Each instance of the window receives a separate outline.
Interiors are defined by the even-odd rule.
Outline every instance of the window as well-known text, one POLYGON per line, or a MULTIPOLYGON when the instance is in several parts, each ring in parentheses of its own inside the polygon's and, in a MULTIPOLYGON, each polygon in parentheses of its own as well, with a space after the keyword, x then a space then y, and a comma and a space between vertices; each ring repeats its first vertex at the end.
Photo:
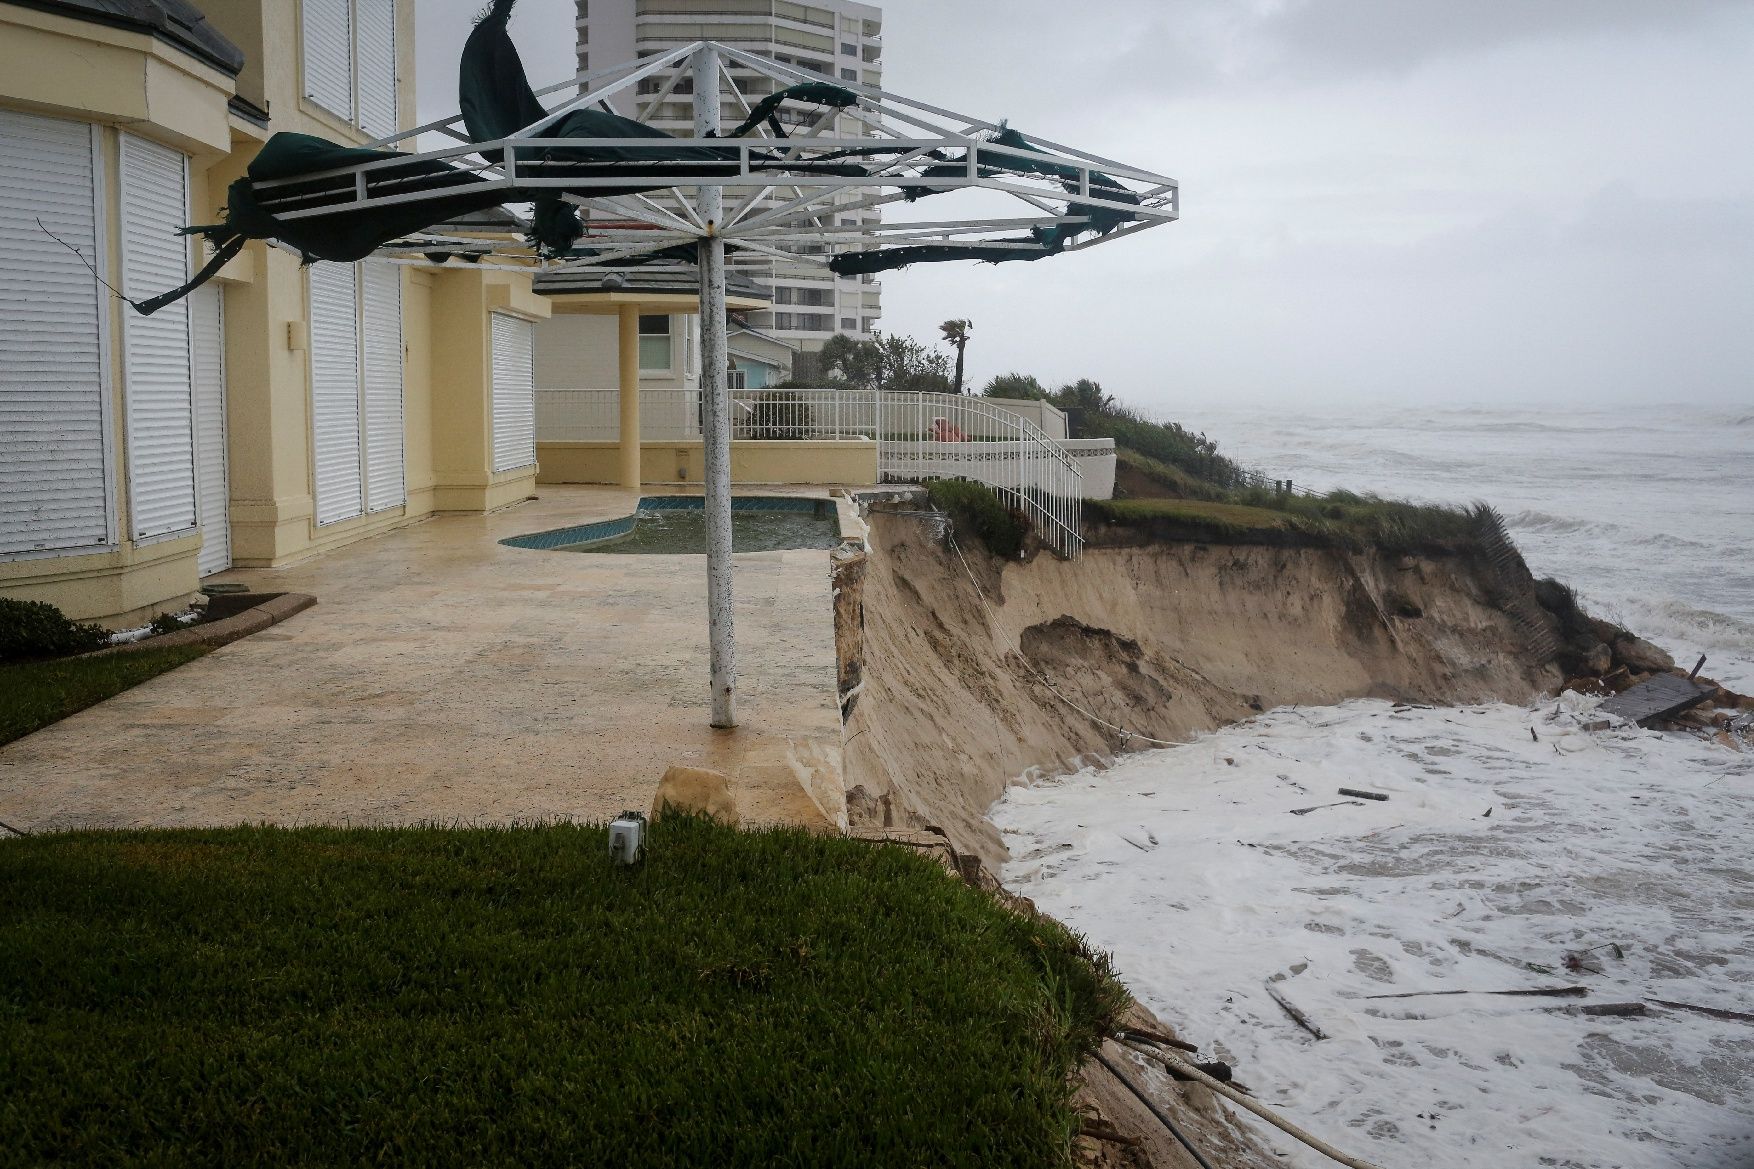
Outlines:
POLYGON ((840 327, 843 332, 853 332, 858 330, 858 320, 855 318, 841 318, 840 327))
POLYGON ((875 317, 865 317, 863 323, 863 331, 868 333, 875 331, 876 325, 879 318, 875 317))
POLYGON ((840 76, 842 80, 857 82, 859 78, 858 70, 844 67, 840 69, 840 76))
POLYGON ((533 327, 531 322, 508 314, 495 312, 491 314, 492 422, 493 471, 497 473, 528 467, 535 463, 533 384, 533 327))
POLYGON ((641 314, 638 323, 639 368, 643 372, 653 372, 668 373, 674 370, 670 315, 647 315, 641 314))
POLYGON ((859 51, 856 45, 850 43, 842 42, 840 45, 840 51, 842 55, 851 56, 855 57, 859 55, 859 51))
MULTIPOLYGON (((106 375, 108 302, 80 259, 38 229, 38 222, 106 270, 101 183, 91 125, 0 109, 0 151, 8 161, 0 171, 0 229, 7 245, 0 249, 0 352, 10 356, 0 363, 0 554, 39 554, 112 544, 106 375)), ((152 294, 170 286, 154 283, 152 294)))
POLYGON ((401 269, 388 263, 341 264, 320 262, 309 269, 309 348, 316 522, 325 525, 405 503, 401 269))
POLYGON ((748 388, 747 383, 747 371, 740 367, 732 367, 727 369, 727 389, 739 390, 748 388))
POLYGON ((393 134, 399 126, 396 85, 396 0, 301 0, 304 95, 319 106, 376 138, 393 134))
MULTIPOLYGON (((130 533, 138 543, 188 532, 197 526, 192 377, 188 301, 179 301, 150 316, 125 315, 123 375, 129 470, 130 533)), ((178 151, 124 132, 120 139, 122 231, 122 288, 133 299, 182 283, 188 277, 188 240, 177 233, 188 210, 187 158, 178 151)))

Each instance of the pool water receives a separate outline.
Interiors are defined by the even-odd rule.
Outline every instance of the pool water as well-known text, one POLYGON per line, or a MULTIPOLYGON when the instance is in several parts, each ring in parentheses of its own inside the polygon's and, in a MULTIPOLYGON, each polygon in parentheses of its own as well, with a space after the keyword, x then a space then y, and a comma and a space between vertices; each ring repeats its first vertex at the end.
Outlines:
MULTIPOLYGON (((704 554, 706 549, 705 514, 701 497, 664 496, 643 498, 635 515, 621 519, 515 537, 501 542, 512 546, 574 552, 617 554, 704 554)), ((733 499, 732 528, 733 551, 738 553, 801 549, 831 549, 839 545, 839 527, 835 505, 831 501, 788 497, 739 497, 733 499)))

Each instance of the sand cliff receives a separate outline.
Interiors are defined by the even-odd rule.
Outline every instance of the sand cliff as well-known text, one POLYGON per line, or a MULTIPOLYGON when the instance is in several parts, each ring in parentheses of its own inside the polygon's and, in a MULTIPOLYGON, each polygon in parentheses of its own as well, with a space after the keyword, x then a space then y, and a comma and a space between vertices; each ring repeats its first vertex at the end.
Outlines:
POLYGON ((1173 743, 1270 707, 1374 696, 1414 702, 1521 701, 1562 681, 1531 647, 1525 614, 1532 605, 1532 584, 1460 556, 1417 557, 1313 547, 1132 541, 1099 532, 1081 560, 1061 561, 1044 553, 1026 562, 1000 562, 965 538, 961 557, 941 538, 942 518, 903 507, 870 516, 869 552, 836 561, 837 616, 849 816, 854 827, 933 827, 996 870, 1004 849, 984 813, 1010 781, 1030 770, 1059 771, 1149 743, 1111 728, 1173 743))

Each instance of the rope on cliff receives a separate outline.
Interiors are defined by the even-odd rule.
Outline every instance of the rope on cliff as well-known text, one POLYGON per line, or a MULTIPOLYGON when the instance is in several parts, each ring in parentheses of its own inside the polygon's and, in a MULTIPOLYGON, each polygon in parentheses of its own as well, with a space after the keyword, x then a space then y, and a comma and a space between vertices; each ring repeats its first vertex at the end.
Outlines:
POLYGON ((1158 1062, 1175 1074, 1198 1082, 1253 1113, 1270 1124, 1327 1157, 1352 1169, 1380 1169, 1375 1164, 1346 1154, 1293 1124, 1270 1109, 1176 1056, 1162 1051, 1148 1051, 1132 1044, 1122 1043, 1128 1049, 1158 1062))
MULTIPOLYGON (((1058 689, 1048 677, 1033 665, 1018 645, 1016 650, 1018 658, 1045 688, 1069 707, 1093 722, 1116 733, 1125 742, 1136 740, 1164 747, 1181 746, 1178 742, 1155 738, 1117 725, 1102 718, 1075 702, 1058 689)), ((997 622, 985 594, 956 541, 953 529, 946 529, 946 538, 960 561, 992 626, 997 628, 997 622)))

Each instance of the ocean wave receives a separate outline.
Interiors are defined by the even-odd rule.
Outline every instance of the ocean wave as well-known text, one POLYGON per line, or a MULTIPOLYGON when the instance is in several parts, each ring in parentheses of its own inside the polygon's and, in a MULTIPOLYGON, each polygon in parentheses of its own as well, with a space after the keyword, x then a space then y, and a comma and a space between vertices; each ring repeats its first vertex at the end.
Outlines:
POLYGON ((1542 537, 1576 537, 1613 541, 1619 554, 1633 556, 1660 552, 1680 554, 1706 562, 1735 554, 1737 546, 1696 539, 1666 531, 1644 531, 1612 521, 1557 515, 1536 509, 1525 509, 1505 516, 1506 525, 1513 535, 1538 535, 1542 537))
POLYGON ((1628 612, 1636 623, 1635 631, 1648 638, 1673 640, 1754 654, 1754 623, 1731 615, 1698 607, 1673 599, 1650 601, 1631 599, 1622 602, 1620 607, 1628 612))
POLYGON ((1616 526, 1602 521, 1593 521, 1575 517, 1560 516, 1534 509, 1519 511, 1505 517, 1506 525, 1513 530, 1527 530, 1557 533, 1572 533, 1595 529, 1608 529, 1616 526))

